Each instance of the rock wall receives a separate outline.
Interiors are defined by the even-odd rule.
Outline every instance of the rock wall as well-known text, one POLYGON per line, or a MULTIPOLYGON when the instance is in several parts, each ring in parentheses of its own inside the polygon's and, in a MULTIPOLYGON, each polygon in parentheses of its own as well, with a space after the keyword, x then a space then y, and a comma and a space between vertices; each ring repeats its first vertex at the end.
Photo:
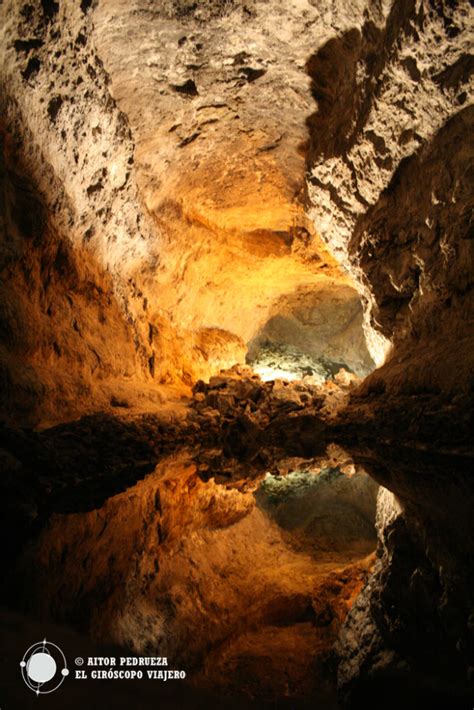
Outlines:
MULTIPOLYGON (((11 201, 12 160, 21 166, 19 178, 32 184, 37 198, 10 208, 4 230, 11 258, 11 233, 32 232, 17 213, 27 211, 35 229, 47 218, 57 239, 105 282, 117 307, 117 327, 106 336, 113 353, 86 351, 87 372, 127 379, 129 371, 141 382, 189 382, 207 369, 243 360, 246 345, 274 312, 276 302, 299 290, 352 284, 318 240, 317 232, 354 278, 365 299, 366 333, 375 361, 381 363, 389 343, 395 344, 389 362, 376 376, 389 389, 435 388, 451 392, 470 377, 470 340, 463 325, 472 315, 469 266, 472 256, 469 226, 472 114, 469 104, 471 61, 469 53, 469 3, 374 2, 321 8, 306 2, 278 9, 262 2, 191 5, 180 3, 155 8, 145 3, 24 3, 12 0, 3 6, 5 178, 4 202, 11 201), (309 167, 304 208, 304 157, 309 167), (445 344, 448 337, 457 340, 456 355, 445 344), (42 202, 42 217, 26 204, 42 202), (273 103, 279 107, 277 118, 266 109, 273 103), (119 352, 126 367, 112 364, 119 352), (131 40, 126 49, 121 39, 126 32, 131 40)), ((21 355, 24 366, 50 369, 58 350, 34 347, 35 355, 21 355)), ((5 381, 23 376, 11 373, 14 346, 4 356, 5 381)), ((59 370, 74 371, 59 354, 59 370)))
POLYGON ((472 319, 472 234, 470 230, 473 113, 470 103, 473 62, 470 54, 472 11, 468 2, 395 2, 384 5, 369 3, 363 26, 355 26, 327 43, 308 60, 313 93, 318 102, 318 110, 309 120, 311 139, 308 187, 309 212, 329 246, 357 277, 366 298, 369 336, 379 341, 379 349, 388 341, 394 345, 386 366, 376 374, 392 391, 422 385, 452 390, 462 389, 472 375, 472 343, 464 325, 472 319), (446 346, 446 340, 456 343, 456 354, 446 346))
POLYGON ((383 365, 366 378, 339 419, 350 443, 377 451, 358 451, 369 472, 392 493, 381 491, 378 510, 378 565, 349 616, 341 636, 339 678, 342 701, 348 705, 379 703, 382 693, 387 707, 398 707, 407 702, 444 702, 457 707, 473 695, 469 684, 472 650, 470 611, 473 601, 468 558, 472 553, 472 535, 464 505, 472 505, 474 494, 467 472, 471 462, 472 392, 473 373, 472 222, 473 119, 472 96, 472 9, 467 2, 397 2, 367 5, 364 22, 329 40, 307 63, 318 110, 310 119, 310 172, 307 191, 309 213, 326 242, 358 280, 366 306, 366 331, 375 358, 383 365), (435 454, 429 463, 416 453, 418 448, 463 453, 457 462, 435 454), (381 451, 381 441, 391 446, 381 451))
POLYGON ((35 5, 8 3, 3 6, 2 175, 2 362, 5 415, 28 422, 71 415, 94 406, 106 406, 112 393, 101 391, 102 380, 144 378, 149 351, 132 311, 137 309, 127 283, 133 261, 145 259, 149 232, 137 200, 137 192, 132 179, 133 149, 127 123, 107 90, 108 79, 89 39, 88 5, 41 3, 35 5))
MULTIPOLYGON (((253 364, 263 348, 271 351, 280 348, 283 356, 289 345, 293 350, 294 364, 291 363, 291 350, 288 354, 287 360, 290 371, 304 372, 304 355, 316 361, 326 362, 334 375, 341 366, 360 376, 364 376, 373 370, 375 366, 368 350, 363 330, 363 312, 361 302, 356 290, 348 286, 327 283, 327 287, 322 284, 317 290, 310 287, 297 289, 294 293, 283 296, 274 303, 268 320, 249 344, 248 358, 253 364)), ((306 374, 311 374, 310 367, 306 374)))
POLYGON ((31 423, 46 422, 109 407, 111 399, 142 407, 161 399, 160 385, 184 384, 245 359, 246 345, 267 320, 276 300, 299 289, 352 285, 315 235, 303 209, 305 117, 313 105, 304 65, 315 37, 331 35, 333 25, 357 22, 362 10, 358 5, 347 15, 339 9, 324 14, 310 4, 277 9, 281 21, 275 25, 273 5, 236 3, 196 6, 180 3, 156 7, 145 2, 65 3, 10 0, 2 5, 4 180, 5 221, 3 226, 5 339, 2 347, 6 417, 31 423), (63 265, 61 278, 47 284, 45 265, 55 251, 68 252, 72 266, 63 265), (92 293, 106 292, 107 317, 97 314, 92 293), (50 301, 63 288, 64 307, 47 315, 50 301), (20 308, 31 339, 27 348, 24 330, 12 314, 20 308), (278 114, 270 117, 267 107, 273 102, 282 107, 278 114), (70 273, 85 273, 79 286, 70 273), (36 236, 35 250, 29 249, 33 232, 36 236), (73 297, 76 289, 92 297, 73 297), (15 402, 12 393, 17 384, 20 389, 15 402))
POLYGON ((380 694, 391 688, 386 707, 399 707, 401 703, 429 702, 460 707, 469 702, 473 695, 471 670, 473 658, 472 631, 472 540, 470 462, 462 459, 442 458, 407 452, 395 459, 389 449, 360 453, 355 457, 382 485, 389 485, 397 494, 380 487, 377 507, 378 559, 372 574, 350 613, 339 638, 339 684, 341 701, 351 707, 360 703, 375 703, 380 694))
MULTIPOLYGON (((302 293, 347 289, 350 304, 356 284, 364 300, 366 338, 379 369, 359 387, 334 424, 351 446, 377 437, 396 444, 470 454, 472 387, 472 122, 472 10, 466 0, 378 0, 350 3, 203 2, 66 2, 9 0, 2 4, 2 179, 0 392, 3 402, 2 418, 35 424, 117 406, 145 408, 162 400, 158 384, 190 384, 197 376, 244 359, 248 345, 270 319, 302 293)), ((348 619, 341 642, 340 684, 347 702, 377 691, 377 679, 423 678, 444 677, 463 693, 466 674, 472 668, 470 546, 472 535, 467 507, 474 497, 463 466, 424 466, 410 454, 407 463, 367 464, 373 476, 398 497, 395 509, 385 493, 379 502, 379 565, 348 619)), ((303 438, 289 429, 288 440, 316 445, 318 419, 308 414, 303 438)))

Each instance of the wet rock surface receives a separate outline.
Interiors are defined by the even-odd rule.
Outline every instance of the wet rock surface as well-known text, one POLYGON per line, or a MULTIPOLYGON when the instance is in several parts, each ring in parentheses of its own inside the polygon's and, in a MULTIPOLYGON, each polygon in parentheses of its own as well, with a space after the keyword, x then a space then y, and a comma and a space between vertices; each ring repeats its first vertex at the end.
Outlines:
MULTIPOLYGON (((370 570, 375 540, 373 527, 376 485, 340 451, 328 460, 325 437, 314 440, 314 427, 307 422, 320 411, 325 397, 314 386, 279 382, 264 383, 248 369, 237 368, 196 385, 188 416, 172 420, 154 416, 98 415, 37 432, 2 427, 1 450, 5 468, 2 523, 6 534, 14 527, 5 562, 9 571, 2 589, 2 599, 36 617, 64 622, 105 641, 112 641, 137 653, 169 654, 187 668, 196 687, 214 694, 219 688, 228 700, 276 702, 283 696, 298 702, 310 696, 333 705, 336 664, 334 646, 341 623, 370 570), (313 490, 318 502, 313 515, 293 527, 266 505, 265 485, 256 495, 268 466, 273 470, 273 480, 288 480, 288 494, 280 491, 279 500, 290 511, 301 494, 289 472, 321 483, 313 490), (299 417, 306 413, 300 440, 283 439, 281 429, 287 416, 299 417), (342 506, 340 522, 332 509, 337 498, 342 506), (333 545, 334 530, 337 526, 339 544, 333 545), (28 577, 28 588, 28 595, 21 591, 28 577)), ((314 506, 303 496, 308 511, 314 506)))
MULTIPOLYGON (((313 650, 306 660, 319 670, 309 678, 289 655, 283 670, 295 679, 300 671, 305 675, 304 693, 321 692, 338 668, 342 697, 350 704, 377 692, 378 685, 396 680, 401 699, 412 691, 415 678, 423 694, 463 699, 469 695, 466 674, 471 662, 469 620, 472 584, 466 539, 471 539, 469 458, 418 452, 406 447, 404 457, 394 459, 392 450, 355 448, 350 426, 343 437, 341 421, 324 415, 324 389, 300 383, 264 382, 243 368, 196 385, 188 417, 173 421, 152 417, 91 417, 41 432, 2 429, 3 503, 5 537, 14 525, 15 543, 7 548, 6 563, 12 570, 26 553, 18 579, 35 566, 31 559, 43 549, 37 588, 48 589, 35 613, 65 621, 139 650, 142 622, 128 620, 126 636, 112 619, 102 632, 89 614, 100 603, 102 583, 122 594, 122 563, 115 561, 116 573, 108 582, 90 577, 87 591, 77 596, 74 585, 85 584, 76 575, 64 574, 64 564, 85 555, 93 567, 103 565, 88 532, 80 544, 85 519, 96 529, 117 525, 109 545, 124 545, 122 507, 126 503, 138 531, 150 514, 136 508, 134 489, 144 490, 157 519, 144 529, 156 531, 160 560, 154 572, 140 567, 131 589, 141 589, 140 595, 148 594, 148 575, 162 585, 163 602, 167 608, 167 586, 177 573, 173 566, 164 582, 157 571, 167 564, 169 534, 175 540, 194 531, 209 543, 205 530, 229 530, 241 524, 245 539, 261 523, 275 530, 288 555, 302 556, 322 579, 310 598, 320 611, 308 621, 304 610, 282 631, 281 620, 304 595, 298 571, 295 589, 271 619, 280 619, 274 630, 266 615, 259 617, 258 628, 245 627, 225 646, 207 656, 207 671, 199 651, 192 661, 199 687, 224 686, 229 673, 228 693, 238 693, 239 687, 272 700, 282 691, 272 680, 277 673, 251 675, 280 644, 313 650), (376 488, 364 487, 357 494, 358 466, 397 495, 398 503, 392 503, 387 491, 379 496, 377 526, 379 540, 376 567, 343 626, 337 651, 333 651, 339 627, 352 603, 335 612, 339 592, 345 596, 357 581, 357 590, 368 575, 355 562, 375 545, 369 502, 376 488), (63 601, 54 600, 65 579, 77 579, 63 601), (336 434, 344 446, 328 459, 328 442, 336 434), (174 452, 184 448, 189 451, 186 476, 174 452), (346 560, 352 560, 346 572, 329 572, 346 560), (163 519, 164 500, 169 496, 169 518, 163 519), (458 567, 460 547, 465 550, 465 565, 458 567), (327 598, 329 607, 320 608, 321 600, 327 598), (326 628, 326 615, 335 620, 326 628), (194 513, 186 509, 193 499, 194 513), (430 668, 437 668, 437 682, 430 668), (319 421, 320 437, 314 436, 319 421), (458 503, 465 500, 464 514, 458 503), (290 433, 284 439, 281 427, 290 433), (49 551, 53 540, 56 552, 49 551)), ((19 599, 10 578, 3 590, 3 599, 19 599)), ((147 533, 136 549, 155 544, 147 533)), ((174 624, 187 623, 177 609, 174 624)), ((115 602, 119 608, 128 608, 123 600, 115 602)), ((363 444, 371 441, 369 429, 363 444)))
MULTIPOLYGON (((397 420, 350 420, 356 406, 333 405, 334 386, 345 403, 353 391, 350 382, 341 388, 332 382, 320 387, 302 382, 264 382, 248 368, 238 367, 195 385, 193 397, 181 417, 97 415, 41 431, 2 428, 2 518, 6 547, 5 567, 16 573, 5 577, 2 598, 17 606, 19 590, 39 558, 38 589, 48 589, 34 613, 64 621, 139 651, 157 633, 142 639, 143 610, 125 611, 124 623, 105 618, 99 627, 93 609, 103 604, 102 586, 121 597, 112 604, 127 610, 133 597, 146 595, 159 584, 165 610, 170 605, 169 592, 177 571, 167 556, 189 536, 189 577, 184 583, 188 595, 196 581, 193 573, 196 539, 205 546, 218 543, 205 530, 222 530, 247 540, 260 528, 262 546, 257 561, 242 557, 240 571, 226 568, 227 552, 217 559, 215 573, 230 578, 257 564, 280 570, 283 557, 273 558, 275 544, 294 561, 295 587, 282 603, 277 589, 264 593, 273 612, 257 614, 257 627, 245 625, 222 646, 216 621, 215 651, 181 656, 194 667, 198 687, 227 687, 230 696, 240 688, 272 701, 283 691, 275 680, 281 671, 292 678, 305 677, 300 693, 332 692, 337 667, 343 703, 375 695, 381 683, 396 682, 401 699, 412 692, 415 679, 423 693, 448 699, 468 697, 467 675, 471 663, 469 614, 472 600, 468 540, 472 540, 470 456, 465 437, 458 457, 420 450, 421 438, 396 428, 397 420), (111 524, 110 546, 132 546, 135 551, 110 563, 117 569, 107 583, 98 540, 111 524), (145 544, 160 551, 157 568, 152 560, 134 570, 131 590, 123 591, 123 570, 145 544), (387 490, 378 499, 378 552, 374 573, 358 563, 374 547, 373 522, 376 487, 364 470, 387 490), (286 644, 304 654, 313 671, 303 670, 290 653, 281 667, 269 658, 286 644), (303 566, 319 581, 308 598, 304 596, 303 566), (88 591, 81 591, 84 579, 71 571, 82 554, 88 577, 88 591), (131 530, 120 511, 125 504, 139 537, 123 538, 124 530, 131 530), (56 597, 66 578, 75 580, 63 601, 56 597), (146 491, 146 510, 138 507, 136 491, 146 491), (84 520, 97 532, 97 539, 83 531, 84 520), (168 495, 170 517, 163 518, 164 501, 168 495), (367 582, 345 622, 355 594, 367 582), (385 435, 398 445, 381 447, 385 435), (159 570, 171 564, 164 580, 159 570), (395 492, 398 502, 391 502, 388 490, 395 492), (273 672, 257 672, 262 663, 273 672), (311 599, 311 613, 301 599, 311 599), (148 520, 142 540, 141 521, 148 520), (370 447, 379 431, 376 450, 370 447), (97 564, 97 576, 89 577, 97 564)), ((183 608, 172 612, 177 655, 184 653, 181 624, 188 625, 183 608)), ((406 417, 416 421, 416 410, 407 409, 406 417)))
POLYGON ((3 471, 1 483, 3 494, 3 524, 6 535, 13 523, 19 532, 9 548, 8 558, 12 560, 26 537, 35 533, 52 512, 72 512, 94 508, 154 470, 158 461, 165 455, 183 448, 193 452, 203 481, 215 476, 218 481, 236 481, 259 476, 277 460, 289 455, 314 455, 325 450, 325 424, 318 414, 325 399, 315 386, 280 382, 264 383, 248 369, 236 368, 231 372, 212 378, 209 384, 197 382, 190 408, 180 415, 150 414, 94 415, 41 431, 14 428, 3 425, 0 429, 0 448, 3 471), (315 436, 315 427, 319 427, 319 435, 315 436))
POLYGON ((471 480, 472 460, 463 456, 453 457, 403 451, 395 458, 389 447, 376 450, 352 451, 354 457, 381 485, 391 488, 395 494, 383 487, 379 492, 376 524, 378 536, 377 560, 373 574, 350 614, 340 636, 339 684, 346 702, 356 703, 360 697, 372 702, 384 685, 394 683, 394 694, 388 707, 394 707, 408 697, 415 703, 427 700, 437 704, 450 704, 456 707, 468 703, 473 695, 469 670, 473 659, 472 633, 470 623, 472 604, 472 557, 471 480), (423 491, 423 495, 413 495, 414 490, 423 491))
MULTIPOLYGON (((364 506, 369 535, 356 528, 357 545, 348 525, 336 550, 331 547, 331 530, 321 525, 292 530, 272 519, 256 501, 257 480, 226 485, 200 479, 193 459, 183 452, 164 458, 144 480, 105 501, 103 505, 85 513, 53 514, 37 537, 25 547, 12 578, 20 606, 30 614, 67 623, 103 641, 114 642, 138 654, 168 656, 176 666, 185 667, 191 684, 231 700, 262 702, 304 702, 308 696, 333 703, 335 663, 334 645, 341 623, 368 574, 373 560, 375 484, 360 470, 339 474, 353 493, 347 499, 349 507, 364 506), (31 580, 28 595, 21 591, 26 575, 31 580), (372 504, 364 500, 367 491, 372 504)), ((319 462, 288 461, 286 466, 306 466, 308 475, 330 487, 319 462)), ((319 514, 331 515, 331 502, 323 498, 319 514)))

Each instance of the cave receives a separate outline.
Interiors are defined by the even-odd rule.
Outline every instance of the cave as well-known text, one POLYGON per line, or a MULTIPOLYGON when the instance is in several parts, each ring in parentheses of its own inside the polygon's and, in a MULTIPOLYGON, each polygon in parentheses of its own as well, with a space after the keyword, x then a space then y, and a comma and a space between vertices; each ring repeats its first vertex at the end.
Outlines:
POLYGON ((0 441, 1 528, 4 547, 0 607, 2 652, 0 704, 10 708, 35 708, 42 693, 51 708, 247 708, 472 707, 474 703, 474 569, 472 407, 474 395, 473 275, 473 11, 469 0, 322 1, 228 0, 6 0, 1 4, 0 441))

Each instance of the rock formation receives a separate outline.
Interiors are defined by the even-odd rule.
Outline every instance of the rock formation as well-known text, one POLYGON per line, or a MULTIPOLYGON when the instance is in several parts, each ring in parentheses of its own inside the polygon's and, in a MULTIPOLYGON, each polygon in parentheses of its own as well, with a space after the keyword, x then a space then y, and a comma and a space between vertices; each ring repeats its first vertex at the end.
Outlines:
POLYGON ((272 702, 333 701, 337 674, 342 705, 370 704, 389 685, 393 707, 438 698, 447 706, 469 702, 474 664, 471 503, 473 371, 472 220, 473 192, 472 9, 468 0, 373 0, 343 1, 185 0, 7 0, 0 6, 2 62, 0 285, 0 433, 4 534, 9 536, 2 601, 25 612, 68 623, 102 641, 113 641, 137 652, 169 652, 194 670, 193 689, 272 702), (35 603, 19 589, 39 589, 35 603), (226 578, 221 596, 214 589, 226 578))

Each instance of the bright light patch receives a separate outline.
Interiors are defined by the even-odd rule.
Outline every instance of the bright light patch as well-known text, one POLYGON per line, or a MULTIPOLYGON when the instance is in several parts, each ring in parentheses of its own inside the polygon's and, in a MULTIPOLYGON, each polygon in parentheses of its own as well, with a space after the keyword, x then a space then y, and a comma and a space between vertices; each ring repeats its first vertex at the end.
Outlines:
POLYGON ((335 364, 322 358, 315 359, 310 355, 289 344, 277 343, 267 343, 261 347, 253 358, 248 358, 247 361, 255 372, 265 381, 278 379, 290 381, 301 380, 309 377, 312 384, 321 384, 332 377, 333 373, 345 364, 339 362, 335 368, 335 364))
POLYGON ((286 370, 256 365, 253 368, 254 372, 260 376, 263 381, 269 381, 278 379, 290 381, 302 378, 299 374, 286 370))

